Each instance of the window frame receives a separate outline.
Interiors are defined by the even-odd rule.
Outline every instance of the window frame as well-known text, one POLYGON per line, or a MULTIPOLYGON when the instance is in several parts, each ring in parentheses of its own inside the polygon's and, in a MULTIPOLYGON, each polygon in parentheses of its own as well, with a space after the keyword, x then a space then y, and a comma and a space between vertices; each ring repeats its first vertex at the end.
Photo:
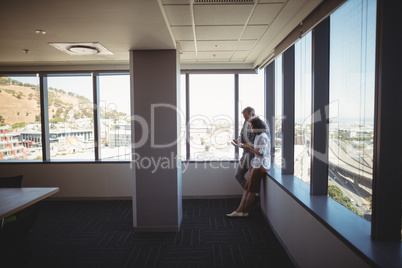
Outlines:
POLYGON ((106 75, 130 75, 130 70, 121 70, 117 71, 113 70, 91 71, 78 71, 60 71, 18 72, 0 72, 0 75, 13 77, 30 76, 39 76, 40 101, 41 105, 40 109, 41 113, 41 128, 42 150, 42 161, 19 160, 17 161, 9 160, 11 161, 1 161, 0 164, 8 164, 13 163, 17 164, 30 163, 36 164, 49 163, 94 163, 98 162, 107 163, 126 163, 132 160, 105 160, 99 159, 100 153, 100 145, 99 141, 100 137, 100 110, 98 109, 99 99, 99 77, 106 75), (94 159, 83 160, 81 159, 77 160, 73 159, 65 160, 50 159, 49 125, 48 98, 48 80, 47 78, 53 76, 92 76, 93 106, 94 128, 94 159))
MULTIPOLYGON (((402 172, 398 163, 400 159, 400 143, 390 146, 389 140, 396 141, 399 132, 395 130, 395 122, 401 122, 400 105, 397 104, 400 99, 401 93, 397 97, 392 92, 395 86, 402 84, 398 75, 388 70, 398 68, 398 61, 392 60, 398 47, 398 43, 394 42, 392 36, 396 32, 387 32, 388 38, 383 41, 382 31, 384 26, 381 19, 385 13, 392 14, 396 10, 391 8, 384 12, 384 1, 378 0, 377 5, 377 18, 375 80, 375 107, 373 173, 373 207, 371 223, 351 211, 327 196, 328 186, 328 161, 322 160, 328 158, 329 120, 328 112, 329 94, 329 16, 313 28, 312 45, 312 131, 312 138, 311 151, 319 153, 319 157, 311 157, 311 181, 310 186, 292 174, 285 174, 282 169, 275 164, 268 173, 268 178, 274 182, 298 203, 357 254, 373 266, 377 266, 383 263, 400 263, 401 223, 401 180, 394 178, 400 178, 402 172), (382 42, 387 42, 388 50, 384 47, 382 42), (391 260, 386 259, 392 255, 396 258, 391 260), (387 79, 379 79, 386 74, 387 79), (394 52, 388 48, 393 46, 394 52), (389 120, 391 113, 393 120, 389 120), (380 134, 387 133, 386 137, 380 134), (382 147, 387 148, 381 152, 382 147)), ((266 67, 266 106, 271 108, 267 111, 267 118, 273 118, 275 102, 275 60, 266 67)), ((289 116, 285 111, 285 118, 289 116)), ((290 135, 284 131, 283 135, 290 135)), ((394 16, 388 16, 389 20, 394 16)))
MULTIPOLYGON (((186 88, 180 90, 185 90, 186 94, 186 109, 185 113, 186 119, 186 158, 181 160, 188 163, 192 163, 199 162, 206 163, 219 161, 220 162, 236 162, 240 159, 239 152, 239 148, 235 146, 234 154, 232 159, 191 159, 190 132, 190 105, 191 107, 190 98, 191 91, 190 82, 190 74, 232 74, 234 81, 234 89, 233 87, 234 95, 234 112, 233 110, 234 118, 234 137, 237 137, 240 130, 240 124, 239 120, 238 115, 240 111, 239 102, 239 93, 240 89, 239 80, 240 79, 239 75, 244 74, 253 74, 257 75, 258 71, 253 69, 251 70, 234 70, 226 69, 219 70, 206 69, 202 70, 181 70, 181 74, 185 74, 185 84, 186 88)), ((264 72, 264 76, 266 71, 262 68, 261 72, 264 72)), ((264 85, 264 95, 266 90, 264 85)))

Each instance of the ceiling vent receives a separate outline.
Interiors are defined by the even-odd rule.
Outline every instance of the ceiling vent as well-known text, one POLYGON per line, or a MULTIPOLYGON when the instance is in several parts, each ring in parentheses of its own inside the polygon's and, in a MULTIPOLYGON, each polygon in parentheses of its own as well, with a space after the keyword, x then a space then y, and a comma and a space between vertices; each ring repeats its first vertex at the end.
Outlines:
POLYGON ((70 55, 86 56, 93 55, 113 55, 113 53, 109 51, 109 50, 99 43, 95 42, 92 42, 88 43, 50 43, 48 44, 70 55))
POLYGON ((213 3, 220 4, 225 3, 229 4, 244 3, 254 3, 254 0, 194 0, 194 3, 199 4, 215 4, 213 3))

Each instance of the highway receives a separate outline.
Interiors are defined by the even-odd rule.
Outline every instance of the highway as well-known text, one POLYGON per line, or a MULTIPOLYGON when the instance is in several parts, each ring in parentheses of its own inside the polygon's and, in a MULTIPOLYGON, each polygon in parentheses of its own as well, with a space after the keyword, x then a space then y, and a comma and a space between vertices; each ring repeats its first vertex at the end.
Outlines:
MULTIPOLYGON (((343 141, 336 139, 330 139, 328 156, 329 160, 329 183, 338 186, 342 191, 345 196, 349 198, 354 206, 361 215, 365 215, 369 218, 371 214, 369 202, 364 198, 372 195, 372 159, 368 157, 361 157, 362 153, 358 151, 351 145, 343 141)), ((310 183, 310 156, 305 147, 301 145, 297 145, 295 151, 296 160, 295 165, 294 174, 308 183, 310 183)))

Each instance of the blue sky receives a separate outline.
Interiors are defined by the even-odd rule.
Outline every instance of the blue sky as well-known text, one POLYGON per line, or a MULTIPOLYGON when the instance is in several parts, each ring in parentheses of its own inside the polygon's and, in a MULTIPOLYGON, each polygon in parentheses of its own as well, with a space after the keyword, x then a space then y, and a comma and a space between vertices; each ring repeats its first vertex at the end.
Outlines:
MULTIPOLYGON (((115 109, 120 112, 123 112, 130 116, 130 86, 129 75, 109 75, 100 77, 100 103, 102 107, 106 107, 110 109, 115 109)), ((93 97, 92 88, 92 76, 79 76, 52 76, 48 77, 48 86, 53 88, 62 89, 67 92, 71 92, 85 97, 92 101, 93 97)), ((13 79, 26 83, 39 84, 39 79, 36 77, 13 77, 13 79)))

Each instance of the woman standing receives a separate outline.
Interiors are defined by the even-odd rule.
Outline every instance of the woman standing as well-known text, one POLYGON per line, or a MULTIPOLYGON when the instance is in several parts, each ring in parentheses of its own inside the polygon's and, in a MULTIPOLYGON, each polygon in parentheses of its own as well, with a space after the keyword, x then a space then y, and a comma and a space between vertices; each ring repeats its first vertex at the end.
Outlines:
POLYGON ((256 135, 254 142, 254 148, 248 144, 241 144, 240 148, 255 154, 251 164, 252 167, 246 183, 244 187, 244 190, 241 201, 237 209, 231 213, 226 215, 229 217, 247 217, 249 208, 253 204, 255 197, 255 193, 260 193, 260 186, 261 180, 264 175, 269 169, 271 164, 270 147, 270 140, 266 133, 267 131, 264 123, 261 119, 257 117, 252 117, 249 121, 251 131, 256 135))

